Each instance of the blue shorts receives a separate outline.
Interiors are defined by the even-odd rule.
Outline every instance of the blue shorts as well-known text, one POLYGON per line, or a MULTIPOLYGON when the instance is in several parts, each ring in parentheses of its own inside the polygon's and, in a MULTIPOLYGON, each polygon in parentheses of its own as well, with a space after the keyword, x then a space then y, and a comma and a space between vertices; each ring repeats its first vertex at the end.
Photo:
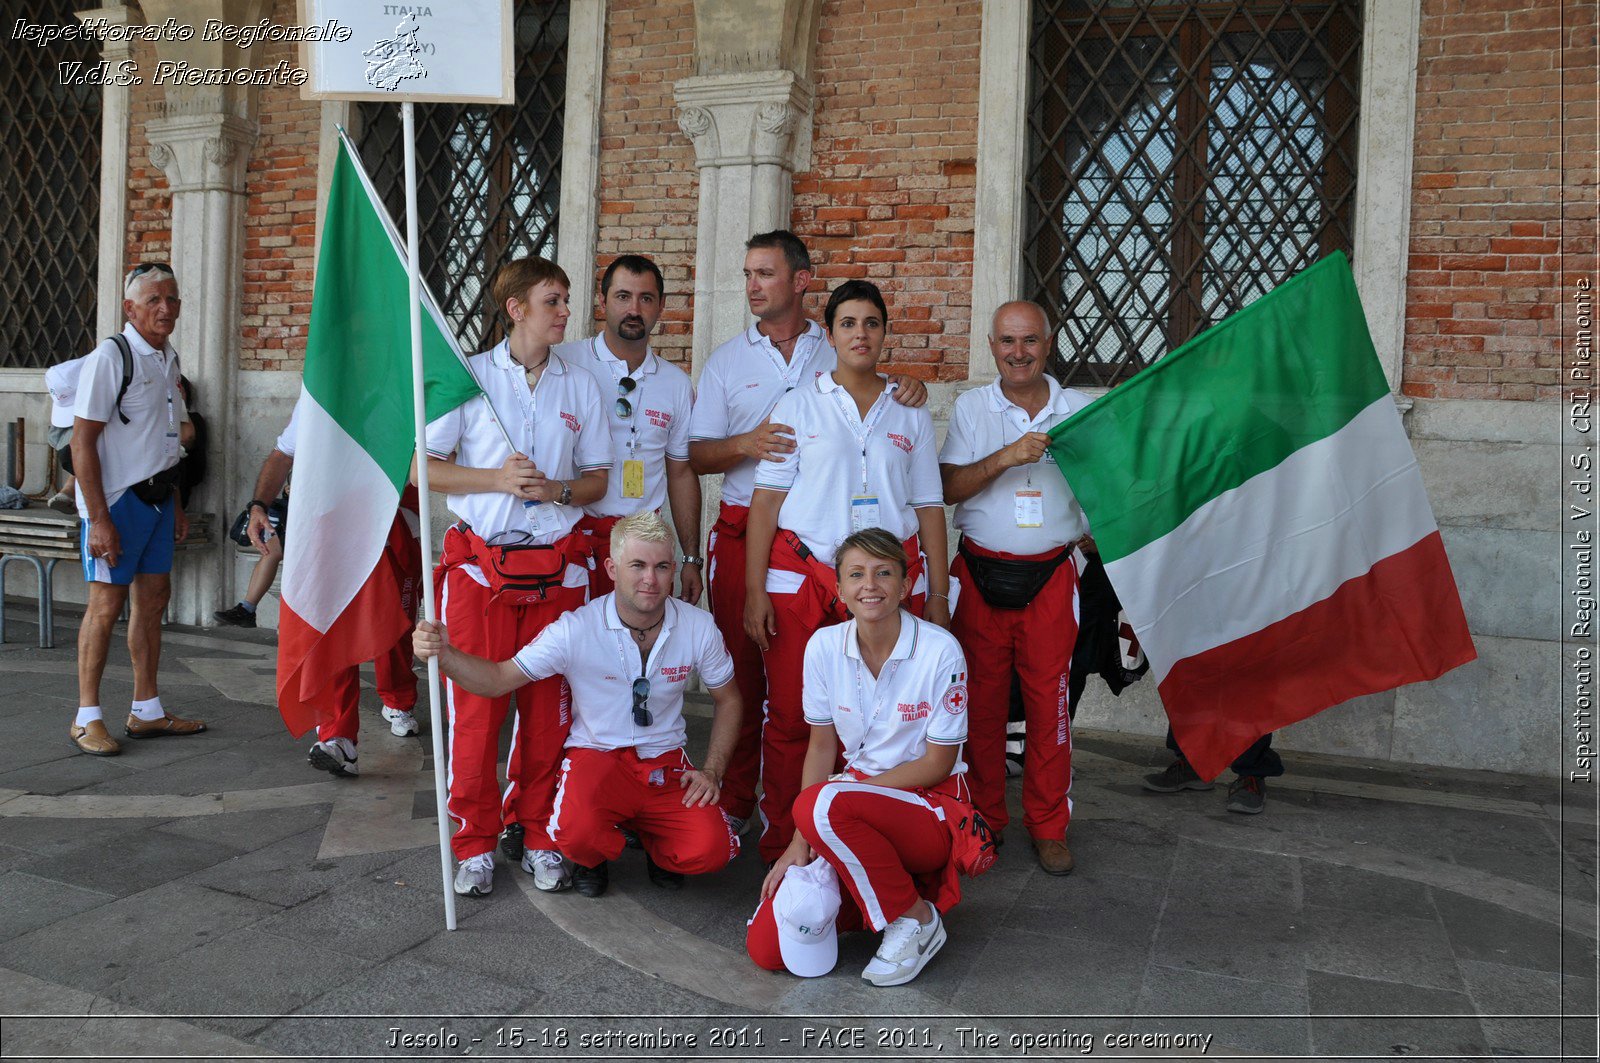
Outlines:
POLYGON ((174 552, 176 493, 159 507, 144 503, 129 489, 109 509, 110 518, 119 536, 121 551, 117 565, 113 568, 102 558, 91 557, 89 551, 89 522, 83 521, 80 533, 80 548, 85 581, 127 586, 137 574, 165 574, 171 571, 174 552))

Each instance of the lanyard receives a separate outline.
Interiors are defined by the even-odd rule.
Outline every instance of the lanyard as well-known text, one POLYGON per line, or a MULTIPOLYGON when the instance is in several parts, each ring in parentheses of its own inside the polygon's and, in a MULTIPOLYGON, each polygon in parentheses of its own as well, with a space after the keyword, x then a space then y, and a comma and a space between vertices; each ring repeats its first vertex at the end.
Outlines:
POLYGON ((860 474, 861 492, 864 496, 868 489, 868 467, 867 462, 868 444, 873 430, 888 408, 890 401, 888 387, 881 393, 868 412, 866 419, 859 421, 860 429, 856 428, 858 412, 854 400, 843 387, 839 386, 835 391, 835 398, 846 424, 860 447, 860 474))
POLYGON ((800 383, 805 369, 815 348, 815 338, 808 323, 807 329, 795 338, 795 346, 791 357, 786 363, 781 353, 768 337, 760 336, 764 343, 758 343, 766 353, 783 382, 786 392, 794 390, 800 383), (803 341, 811 341, 803 355, 801 345, 803 341))
MULTIPOLYGON (((608 358, 601 355, 598 336, 590 340, 592 352, 597 361, 605 365, 610 373, 615 374, 614 362, 619 362, 623 368, 622 377, 632 377, 636 386, 628 396, 619 396, 627 399, 633 405, 633 416, 628 419, 629 437, 625 445, 630 456, 636 454, 639 448, 639 422, 644 416, 643 398, 644 388, 644 363, 641 362, 639 375, 635 376, 620 359, 608 358)), ((613 380, 614 385, 620 385, 621 376, 613 380)), ((613 417, 615 417, 615 395, 612 408, 613 417)))
MULTIPOLYGON (((1036 430, 1048 431, 1055 425, 1048 425, 1042 429, 1034 429, 1034 422, 1038 418, 1033 418, 1019 431, 1018 440, 1024 434, 1036 430)), ((1009 424, 1009 417, 1002 416, 1002 441, 1001 450, 1016 440, 1007 440, 1007 431, 1009 424)), ((1032 464, 1038 464, 1045 459, 1041 458, 1036 462, 1024 467, 1027 487, 1032 487, 1031 474, 1032 464)), ((1041 411, 1041 415, 1048 415, 1050 411, 1048 405, 1041 411)), ((1012 404, 1009 409, 1022 409, 1012 404)), ((1021 411, 1025 415, 1026 411, 1021 411)))
MULTIPOLYGON (((875 685, 871 701, 872 709, 871 716, 866 718, 860 744, 855 752, 858 757, 867 746, 868 737, 882 709, 884 702, 880 696, 887 687, 892 696, 893 681, 901 663, 901 659, 892 659, 886 663, 888 667, 887 675, 880 675, 875 685)), ((858 658, 855 662, 854 680, 855 680, 857 705, 864 711, 868 701, 861 673, 865 670, 864 660, 858 658)), ((860 646, 858 637, 858 651, 860 646)))
POLYGON ((529 458, 533 460, 536 427, 537 399, 537 392, 548 374, 548 353, 546 363, 538 381, 530 390, 526 383, 526 369, 511 356, 508 341, 502 341, 506 349, 507 366, 506 371, 511 378, 512 391, 522 411, 527 446, 525 452, 529 458))

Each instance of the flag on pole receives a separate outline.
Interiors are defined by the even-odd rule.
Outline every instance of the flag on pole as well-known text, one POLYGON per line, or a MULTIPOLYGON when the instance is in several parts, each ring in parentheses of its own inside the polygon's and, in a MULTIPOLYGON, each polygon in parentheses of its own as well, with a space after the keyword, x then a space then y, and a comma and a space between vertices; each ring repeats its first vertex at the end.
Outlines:
MULTIPOLYGON (((394 583, 380 567, 415 448, 408 270, 402 241, 347 138, 342 137, 327 203, 316 275, 302 391, 297 407, 296 463, 284 569, 277 678, 279 709, 290 731, 299 737, 318 723, 317 701, 334 673, 387 651, 404 633, 406 622, 394 583)), ((479 394, 451 330, 424 287, 422 320, 428 418, 434 418, 479 394)))
POLYGON ((1052 430, 1051 452, 1087 514, 1106 569, 1155 674, 1176 739, 1201 777, 1213 778, 1260 736, 1355 697, 1438 676, 1475 658, 1460 599, 1415 459, 1370 337, 1348 262, 1336 252, 1190 342, 1052 430))

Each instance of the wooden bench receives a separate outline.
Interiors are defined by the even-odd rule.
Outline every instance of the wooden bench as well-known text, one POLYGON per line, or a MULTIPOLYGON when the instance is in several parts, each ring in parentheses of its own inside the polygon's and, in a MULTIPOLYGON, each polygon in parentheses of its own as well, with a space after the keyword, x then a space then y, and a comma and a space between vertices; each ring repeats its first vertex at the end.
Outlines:
MULTIPOLYGON (((5 642, 5 573, 11 562, 22 561, 32 566, 38 578, 39 644, 41 648, 53 648, 53 573, 60 560, 80 561, 80 519, 75 515, 62 514, 40 504, 32 504, 24 510, 0 510, 0 643, 5 642)), ((211 520, 208 514, 191 515, 188 535, 176 549, 189 549, 211 545, 211 520)))

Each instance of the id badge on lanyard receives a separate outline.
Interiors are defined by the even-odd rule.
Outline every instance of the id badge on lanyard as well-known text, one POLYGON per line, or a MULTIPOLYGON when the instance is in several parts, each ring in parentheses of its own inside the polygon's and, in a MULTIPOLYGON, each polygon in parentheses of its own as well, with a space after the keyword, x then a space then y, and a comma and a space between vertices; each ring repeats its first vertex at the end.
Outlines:
MULTIPOLYGON (((523 500, 522 504, 530 536, 540 538, 563 531, 563 523, 554 503, 523 500)), ((530 391, 525 403, 514 378, 512 383, 513 391, 522 407, 523 419, 523 434, 526 441, 526 453, 532 458, 535 444, 537 391, 548 374, 547 370, 530 391)), ((507 370, 513 374, 522 367, 510 356, 508 340, 506 342, 508 359, 513 369, 507 370)), ((525 373, 521 386, 526 389, 525 373)))
MULTIPOLYGON (((882 526, 882 509, 879 496, 870 492, 867 459, 867 448, 872 430, 887 408, 887 392, 870 411, 856 438, 860 446, 860 490, 851 497, 850 524, 852 533, 882 526)), ((854 402, 842 388, 835 394, 848 427, 852 422, 850 405, 854 402)))

